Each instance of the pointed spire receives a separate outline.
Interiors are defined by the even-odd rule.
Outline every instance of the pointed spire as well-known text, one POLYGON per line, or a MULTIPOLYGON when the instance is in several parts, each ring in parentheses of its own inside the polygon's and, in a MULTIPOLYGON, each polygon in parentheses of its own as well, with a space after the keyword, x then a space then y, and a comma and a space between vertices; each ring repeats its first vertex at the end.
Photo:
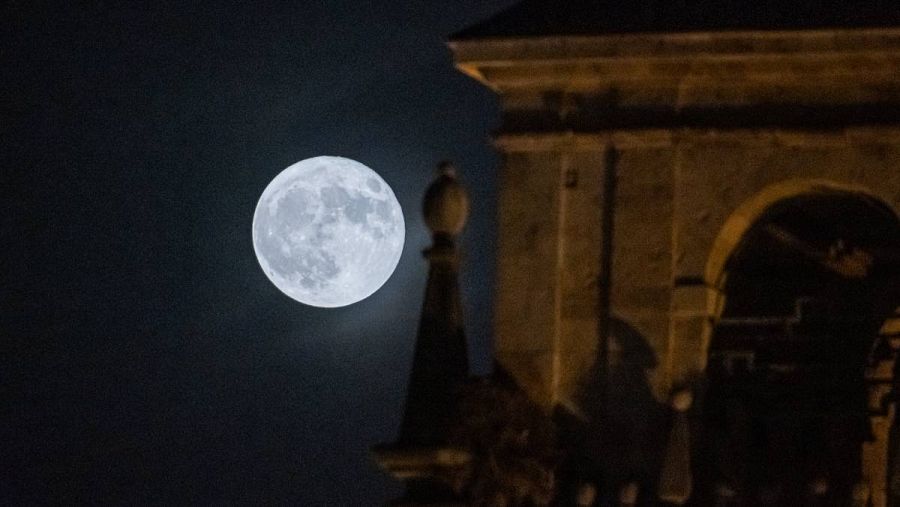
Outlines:
POLYGON ((404 416, 398 441, 399 445, 420 446, 441 445, 446 443, 446 435, 455 412, 456 391, 468 375, 468 360, 458 283, 458 252, 454 241, 463 228, 468 214, 468 197, 457 179, 455 168, 447 162, 440 164, 437 177, 426 191, 423 209, 425 220, 432 233, 433 245, 422 253, 429 262, 429 273, 421 315, 404 416))
POLYGON ((456 245, 456 238, 463 228, 468 216, 468 196, 457 178, 455 168, 448 162, 438 166, 438 175, 426 191, 423 207, 425 221, 432 233, 432 246, 422 252, 430 266, 415 347, 404 414, 398 438, 394 444, 376 447, 373 452, 378 463, 396 478, 406 481, 406 496, 399 502, 404 505, 425 505, 437 501, 446 502, 455 498, 455 493, 437 477, 446 471, 466 466, 469 456, 466 452, 448 448, 449 433, 457 415, 458 390, 468 377, 468 358, 458 281, 459 254, 456 245))

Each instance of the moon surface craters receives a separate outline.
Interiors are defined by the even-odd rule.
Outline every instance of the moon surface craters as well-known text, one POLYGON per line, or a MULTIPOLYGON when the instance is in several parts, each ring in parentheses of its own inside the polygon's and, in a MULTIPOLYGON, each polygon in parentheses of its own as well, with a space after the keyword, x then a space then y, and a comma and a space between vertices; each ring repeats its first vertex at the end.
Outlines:
POLYGON ((384 284, 396 267, 403 247, 405 228, 401 209, 390 187, 373 171, 360 163, 340 157, 318 157, 302 161, 286 169, 271 182, 261 197, 254 217, 253 232, 254 246, 259 262, 267 276, 282 292, 303 303, 327 307, 344 306, 368 297, 384 284))

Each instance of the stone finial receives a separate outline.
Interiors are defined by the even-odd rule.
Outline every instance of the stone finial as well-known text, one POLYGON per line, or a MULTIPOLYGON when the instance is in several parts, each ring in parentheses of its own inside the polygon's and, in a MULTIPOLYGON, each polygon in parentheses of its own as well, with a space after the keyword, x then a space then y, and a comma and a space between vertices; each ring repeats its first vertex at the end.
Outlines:
POLYGON ((687 389, 678 389, 673 395, 671 399, 671 405, 674 410, 678 412, 685 412, 691 408, 693 401, 693 395, 691 391, 687 389))
POLYGON ((597 493, 595 486, 589 483, 584 483, 579 488, 576 497, 576 505, 579 507, 589 507, 595 504, 597 493))
POLYGON ((682 505, 690 498, 693 485, 693 479, 691 471, 690 449, 691 433, 687 412, 693 403, 693 395, 689 389, 679 389, 673 393, 670 402, 675 414, 661 473, 658 492, 659 498, 667 502, 682 505))
POLYGON ((468 195, 462 185, 458 182, 455 168, 450 162, 442 162, 438 167, 438 176, 427 189, 424 200, 423 212, 426 223, 434 235, 444 235, 452 237, 458 235, 462 230, 468 217, 469 207, 468 195))
POLYGON ((619 492, 619 503, 622 507, 633 506, 637 504, 639 489, 638 483, 633 482, 629 482, 622 487, 619 492))
POLYGON ((440 500, 440 505, 463 505, 455 502, 459 494, 446 484, 447 477, 460 477, 470 457, 467 453, 450 447, 451 434, 458 415, 458 391, 468 377, 468 358, 458 281, 457 251, 453 239, 462 229, 468 213, 468 201, 465 191, 456 180, 452 166, 443 163, 438 176, 427 190, 424 205, 425 220, 433 234, 433 245, 422 253, 430 264, 411 369, 405 407, 398 437, 393 444, 378 446, 373 451, 379 464, 396 478, 406 482, 406 495, 395 505, 433 505, 440 500))

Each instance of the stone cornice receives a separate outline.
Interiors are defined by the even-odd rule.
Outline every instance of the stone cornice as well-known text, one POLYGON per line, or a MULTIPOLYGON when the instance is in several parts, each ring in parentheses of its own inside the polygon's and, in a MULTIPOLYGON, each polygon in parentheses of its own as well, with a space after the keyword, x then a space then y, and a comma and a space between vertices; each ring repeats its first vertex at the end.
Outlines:
POLYGON ((503 152, 600 151, 612 145, 620 149, 666 147, 713 143, 718 144, 769 145, 798 147, 846 147, 858 145, 900 144, 900 127, 870 127, 848 128, 831 131, 799 130, 761 130, 739 129, 732 130, 656 129, 613 130, 589 134, 563 133, 528 133, 501 135, 494 139, 495 146, 503 152))
POLYGON ((654 58, 697 56, 786 55, 830 52, 835 53, 876 50, 900 50, 900 27, 896 28, 783 31, 761 31, 649 34, 633 34, 474 40, 448 42, 457 62, 469 64, 496 65, 512 61, 557 61, 568 58, 581 60, 590 59, 654 58))
POLYGON ((896 69, 900 68, 900 28, 821 30, 773 32, 761 31, 660 34, 641 34, 453 41, 449 43, 458 69, 499 91, 524 88, 543 89, 590 89, 605 84, 621 82, 644 83, 655 86, 679 83, 685 79, 716 81, 752 80, 771 81, 801 81, 811 77, 831 79, 863 79, 871 82, 894 81, 898 80, 896 69))

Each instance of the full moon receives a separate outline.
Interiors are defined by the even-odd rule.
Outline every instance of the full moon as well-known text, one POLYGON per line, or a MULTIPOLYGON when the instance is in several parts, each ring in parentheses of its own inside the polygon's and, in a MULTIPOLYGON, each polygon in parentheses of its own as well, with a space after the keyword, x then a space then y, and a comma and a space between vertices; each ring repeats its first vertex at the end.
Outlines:
POLYGON ((253 244, 258 261, 269 280, 286 295, 304 304, 320 307, 339 307, 353 304, 373 294, 388 280, 398 264, 404 244, 405 228, 402 210, 391 188, 376 172, 361 163, 343 157, 322 156, 304 160, 290 166, 277 175, 264 190, 255 210, 252 228, 253 244))

